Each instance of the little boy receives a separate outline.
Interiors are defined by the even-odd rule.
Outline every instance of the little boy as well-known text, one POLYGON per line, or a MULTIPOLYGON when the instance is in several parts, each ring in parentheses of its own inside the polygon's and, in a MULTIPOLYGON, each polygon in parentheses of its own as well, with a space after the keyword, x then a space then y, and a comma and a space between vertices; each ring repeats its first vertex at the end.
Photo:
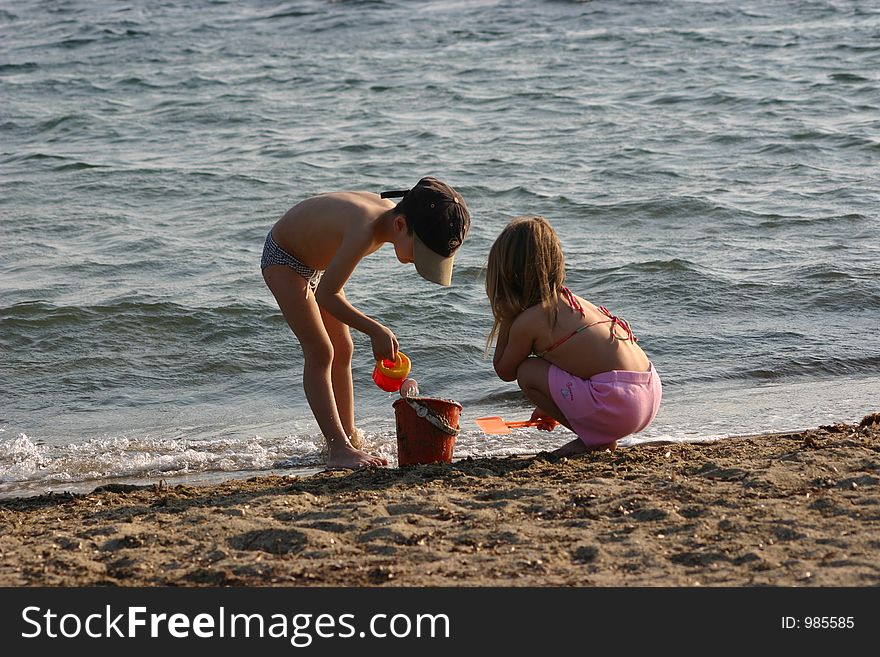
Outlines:
POLYGON ((393 331, 359 311, 347 300, 343 287, 361 259, 390 242, 400 263, 414 263, 419 274, 429 281, 450 286, 454 256, 470 227, 470 214, 462 198, 449 186, 433 177, 424 177, 411 190, 378 194, 367 192, 334 192, 307 198, 290 209, 274 224, 266 239, 261 264, 263 276, 290 327, 301 344, 304 360, 303 385, 308 402, 328 445, 327 467, 342 468, 387 465, 387 461, 356 448, 351 442, 355 434, 353 383, 351 368, 353 347, 349 327, 355 328, 370 337, 374 359, 395 359, 399 344, 393 331), (396 205, 387 198, 403 198, 396 205))

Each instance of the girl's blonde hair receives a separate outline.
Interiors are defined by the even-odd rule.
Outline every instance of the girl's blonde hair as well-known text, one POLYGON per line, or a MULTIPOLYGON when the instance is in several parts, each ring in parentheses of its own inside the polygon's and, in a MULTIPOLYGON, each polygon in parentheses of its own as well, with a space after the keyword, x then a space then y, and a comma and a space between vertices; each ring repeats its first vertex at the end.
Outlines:
POLYGON ((563 284, 565 267, 564 256, 558 236, 548 221, 543 216, 521 216, 513 219, 504 229, 491 247, 488 258, 486 276, 486 291, 493 314, 494 322, 487 340, 487 350, 497 335, 502 324, 511 321, 524 310, 538 304, 544 307, 552 318, 551 325, 555 325, 558 311, 557 295, 563 284))

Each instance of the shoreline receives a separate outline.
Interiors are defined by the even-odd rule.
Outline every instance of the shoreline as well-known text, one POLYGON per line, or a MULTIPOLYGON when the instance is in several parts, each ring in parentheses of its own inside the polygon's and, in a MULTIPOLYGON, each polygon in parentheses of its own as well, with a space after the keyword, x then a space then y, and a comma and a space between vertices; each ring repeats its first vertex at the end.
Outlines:
POLYGON ((0 586, 790 586, 877 586, 880 580, 880 412, 851 424, 840 423, 796 432, 690 442, 642 443, 612 451, 552 460, 545 454, 499 458, 467 458, 446 464, 354 471, 323 471, 305 476, 265 475, 196 486, 107 484, 87 493, 61 493, 0 499, 0 586))
MULTIPOLYGON (((219 470, 198 471, 165 475, 122 475, 83 480, 50 482, 39 481, 29 482, 17 482, 14 490, 8 483, 6 490, 0 483, 0 502, 66 494, 85 495, 105 489, 130 490, 168 486, 201 487, 221 485, 232 481, 273 476, 292 478, 310 477, 327 471, 323 465, 308 466, 272 467, 264 469, 234 470, 229 471, 219 470)), ((803 432, 810 429, 795 429, 788 431, 771 431, 755 434, 750 433, 704 436, 685 439, 660 439, 637 442, 622 446, 617 449, 682 444, 708 443, 732 439, 769 437, 803 432)), ((460 461, 484 458, 490 460, 495 459, 536 457, 544 451, 523 451, 514 455, 484 456, 453 456, 453 464, 460 461)), ((389 465, 387 469, 398 470, 398 465, 389 465)))

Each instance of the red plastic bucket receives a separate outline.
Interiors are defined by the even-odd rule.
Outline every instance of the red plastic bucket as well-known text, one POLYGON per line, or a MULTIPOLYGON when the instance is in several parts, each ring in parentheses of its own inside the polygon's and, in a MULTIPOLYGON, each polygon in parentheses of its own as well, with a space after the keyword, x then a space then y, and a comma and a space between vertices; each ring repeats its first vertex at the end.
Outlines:
POLYGON ((457 401, 422 397, 400 398, 394 402, 398 451, 398 462, 399 466, 444 462, 451 463, 455 441, 459 431, 459 418, 462 407, 457 401))

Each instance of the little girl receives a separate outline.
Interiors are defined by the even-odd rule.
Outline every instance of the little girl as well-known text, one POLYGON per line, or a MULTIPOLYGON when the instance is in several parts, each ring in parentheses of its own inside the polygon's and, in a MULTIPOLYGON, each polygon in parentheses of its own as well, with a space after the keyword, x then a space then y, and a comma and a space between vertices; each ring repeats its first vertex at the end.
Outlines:
POLYGON ((514 218, 495 241, 488 256, 486 290, 495 320, 486 345, 498 337, 493 362, 496 373, 504 381, 516 380, 527 397, 537 405, 531 419, 544 421, 539 428, 551 431, 559 422, 579 436, 551 453, 555 456, 566 456, 588 451, 615 449, 617 440, 646 428, 655 417, 661 401, 661 382, 649 359, 638 345, 629 324, 602 306, 595 306, 564 286, 564 257, 557 234, 545 218, 537 215, 514 218))

